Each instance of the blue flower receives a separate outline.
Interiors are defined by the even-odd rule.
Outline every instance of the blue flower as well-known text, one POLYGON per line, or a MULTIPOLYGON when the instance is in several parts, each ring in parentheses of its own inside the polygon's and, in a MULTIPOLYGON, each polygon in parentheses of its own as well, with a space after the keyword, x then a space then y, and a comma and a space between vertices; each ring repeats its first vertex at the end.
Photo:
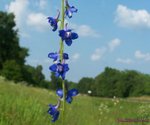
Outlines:
POLYGON ((59 30, 59 36, 63 39, 61 40, 65 41, 65 43, 69 46, 71 46, 72 42, 72 40, 77 39, 78 38, 78 34, 73 32, 72 31, 71 29, 67 29, 67 23, 65 29, 61 30, 59 30))
POLYGON ((50 104, 49 106, 48 115, 49 113, 52 117, 52 122, 55 122, 58 118, 60 113, 59 113, 58 109, 60 105, 60 100, 58 100, 58 104, 56 105, 54 105, 50 104))
POLYGON ((57 24, 59 20, 60 11, 59 13, 58 11, 58 14, 56 18, 50 17, 46 18, 48 19, 48 21, 53 28, 52 31, 56 31, 58 27, 58 24, 57 24))
MULTIPOLYGON (((70 89, 72 90, 68 90, 66 96, 66 101, 69 103, 71 103, 73 99, 72 97, 78 95, 78 93, 79 93, 77 89, 70 89)), ((57 95, 61 98, 63 98, 63 93, 62 89, 58 89, 56 92, 57 95)))
POLYGON ((71 18, 73 13, 78 11, 79 10, 74 7, 75 6, 70 6, 68 2, 68 0, 66 0, 66 11, 65 12, 68 17, 71 18))
POLYGON ((63 80, 65 79, 65 75, 66 73, 69 69, 68 64, 64 64, 59 63, 55 64, 54 64, 48 68, 53 72, 55 72, 55 76, 57 77, 61 76, 63 80))
MULTIPOLYGON (((49 59, 50 58, 54 60, 52 61, 55 61, 59 58, 60 54, 56 52, 57 53, 52 53, 54 52, 48 54, 49 59)), ((69 57, 67 53, 63 53, 63 59, 65 60, 69 59, 69 57)))

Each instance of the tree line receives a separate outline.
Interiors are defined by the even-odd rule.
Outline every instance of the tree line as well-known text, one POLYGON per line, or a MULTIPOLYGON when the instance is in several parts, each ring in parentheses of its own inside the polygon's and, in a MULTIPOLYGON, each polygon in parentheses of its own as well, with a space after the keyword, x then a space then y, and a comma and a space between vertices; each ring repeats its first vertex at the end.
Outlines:
POLYGON ((16 24, 14 20, 15 16, 11 13, 9 14, 5 12, 0 12, 0 74, 9 80, 12 80, 16 82, 24 81, 28 83, 28 84, 32 84, 34 86, 47 86, 46 83, 45 78, 42 72, 42 67, 43 66, 39 65, 36 67, 35 67, 25 64, 25 60, 28 55, 29 57, 29 50, 26 48, 20 46, 19 43, 18 29, 16 29, 16 24))
POLYGON ((90 78, 86 77, 81 79, 77 85, 78 90, 79 88, 80 93, 88 94, 89 89, 91 92, 91 96, 108 97, 114 97, 112 96, 121 97, 139 96, 146 95, 150 95, 150 75, 141 73, 137 71, 133 70, 126 70, 122 71, 108 67, 106 67, 105 70, 94 78, 90 78))

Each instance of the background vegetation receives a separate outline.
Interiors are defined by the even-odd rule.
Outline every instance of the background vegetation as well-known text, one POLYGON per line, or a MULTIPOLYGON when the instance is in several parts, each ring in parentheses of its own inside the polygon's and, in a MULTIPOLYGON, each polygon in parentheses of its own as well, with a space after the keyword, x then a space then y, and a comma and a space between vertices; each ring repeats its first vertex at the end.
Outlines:
MULTIPOLYGON (((7 80, 12 80, 17 83, 18 82, 23 81, 25 84, 35 86, 51 89, 61 88, 61 80, 56 78, 54 74, 52 72, 51 77, 51 81, 45 80, 44 74, 42 72, 42 67, 43 66, 39 65, 35 67, 25 64, 25 60, 28 55, 28 49, 20 46, 19 43, 18 30, 16 29, 16 25, 14 20, 14 16, 13 14, 9 14, 5 12, 0 12, 0 75, 4 76, 7 80)), ((107 97, 111 97, 115 96, 120 97, 126 97, 135 96, 150 95, 150 75, 141 73, 133 70, 128 70, 122 71, 108 67, 106 67, 105 70, 94 78, 88 78, 86 77, 81 79, 78 84, 70 81, 65 81, 69 83, 69 84, 71 88, 74 87, 79 89, 80 93, 86 94, 89 90, 93 93, 89 94, 92 96, 107 97)))
POLYGON ((150 75, 141 73, 133 70, 128 70, 122 71, 115 69, 107 67, 106 66, 105 71, 104 71, 94 78, 82 78, 77 85, 77 87, 80 91, 82 93, 87 93, 89 89, 90 90, 92 91, 91 95, 93 96, 108 97, 114 97, 112 96, 122 97, 139 96, 146 95, 150 95, 150 75))

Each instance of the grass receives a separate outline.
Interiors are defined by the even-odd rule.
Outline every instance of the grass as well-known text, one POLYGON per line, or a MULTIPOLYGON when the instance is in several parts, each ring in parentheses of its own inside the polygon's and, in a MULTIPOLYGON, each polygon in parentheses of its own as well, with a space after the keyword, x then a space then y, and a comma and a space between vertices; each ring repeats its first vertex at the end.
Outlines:
MULTIPOLYGON (((118 122, 117 118, 118 119, 126 119, 135 120, 150 119, 150 106, 149 97, 145 97, 144 100, 141 98, 117 99, 119 98, 110 99, 104 98, 99 98, 79 95, 79 96, 74 98, 73 103, 70 105, 67 104, 66 118, 65 125, 150 125, 150 122, 123 122, 118 122)), ((61 125, 61 114, 59 120, 55 123, 51 123, 51 119, 47 112, 48 108, 48 104, 51 103, 55 104, 57 101, 56 96, 54 92, 43 89, 38 88, 28 87, 22 84, 14 84, 13 82, 7 81, 0 77, 0 125, 61 125)))

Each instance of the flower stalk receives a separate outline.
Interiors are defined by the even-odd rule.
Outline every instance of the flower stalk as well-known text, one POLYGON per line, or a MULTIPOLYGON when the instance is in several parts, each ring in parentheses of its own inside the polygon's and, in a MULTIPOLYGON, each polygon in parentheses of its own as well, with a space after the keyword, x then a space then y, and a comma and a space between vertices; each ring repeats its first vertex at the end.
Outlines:
MULTIPOLYGON (((65 119, 65 82, 66 81, 62 80, 62 84, 63 94, 63 98, 62 102, 63 100, 62 109, 62 125, 64 125, 65 119)), ((65 29, 64 28, 65 23, 64 25, 65 16, 65 3, 64 5, 65 1, 63 0, 61 0, 61 30, 65 29)), ((62 64, 63 62, 63 58, 64 48, 64 44, 62 39, 60 37, 60 60, 62 64)))
MULTIPOLYGON (((61 17, 59 20, 60 13, 60 11, 57 17, 58 18, 48 17, 48 21, 53 29, 51 30, 55 32, 57 29, 58 25, 58 21, 61 21, 60 24, 59 37, 60 35, 60 47, 59 52, 52 52, 48 54, 48 57, 52 59, 55 63, 48 68, 53 72, 54 72, 56 77, 61 77, 62 79, 62 89, 57 88, 56 93, 59 97, 59 100, 62 100, 62 125, 66 124, 65 123, 65 114, 66 102, 70 104, 71 104, 72 100, 73 100, 73 96, 75 96, 78 94, 78 90, 76 89, 68 89, 66 84, 65 81, 65 75, 66 73, 69 69, 68 64, 66 64, 65 60, 69 59, 69 57, 67 53, 64 53, 64 42, 65 42, 67 46, 71 46, 73 40, 77 39, 78 38, 78 34, 74 32, 72 32, 72 30, 67 28, 67 24, 65 24, 65 18, 68 16, 70 18, 72 17, 72 13, 77 12, 77 10, 74 6, 70 6, 68 2, 68 0, 61 0, 61 17)), ((60 104, 59 102, 59 107, 55 105, 50 104, 49 107, 48 113, 53 117, 52 122, 55 122, 59 117, 60 112, 59 111, 60 104)))

